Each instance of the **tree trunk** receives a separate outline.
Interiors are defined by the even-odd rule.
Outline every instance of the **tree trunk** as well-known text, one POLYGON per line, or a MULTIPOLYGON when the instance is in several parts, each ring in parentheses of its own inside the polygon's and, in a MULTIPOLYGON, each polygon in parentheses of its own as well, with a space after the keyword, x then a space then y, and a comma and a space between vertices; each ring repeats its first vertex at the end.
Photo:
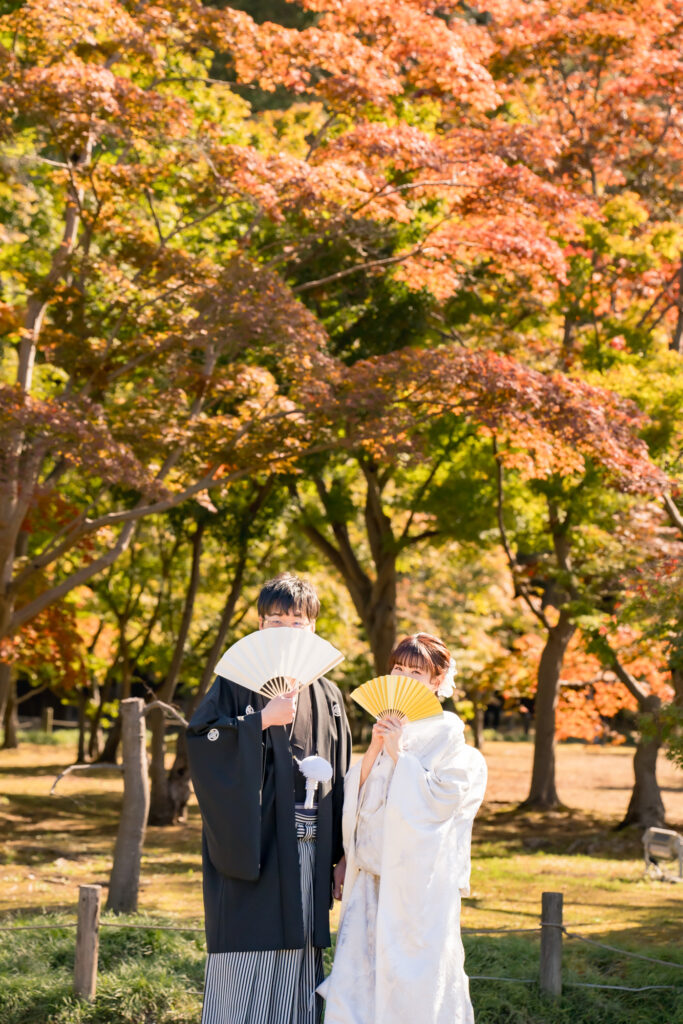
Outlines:
MULTIPOLYGON (((151 711, 149 715, 149 726, 152 734, 150 778, 151 782, 151 793, 149 825, 174 825, 174 812, 170 789, 170 776, 166 774, 165 764, 166 742, 166 717, 163 709, 159 708, 151 711)), ((172 702, 178 682, 200 581, 201 558, 205 523, 198 522, 192 540, 192 555, 191 572, 185 599, 181 621, 168 674, 156 695, 158 699, 168 704, 172 702)))
MULTIPOLYGON (((131 661, 129 644, 123 633, 119 645, 119 654, 117 658, 121 670, 120 690, 121 694, 120 701, 120 707, 124 700, 130 699, 132 686, 133 665, 131 661)), ((102 751, 98 758, 98 762, 117 763, 118 748, 121 741, 121 718, 120 713, 107 733, 102 751)), ((113 685, 113 681, 110 677, 105 687, 106 695, 103 699, 103 703, 108 701, 113 685)))
POLYGON ((683 708, 683 667, 672 667, 671 672, 672 684, 674 688, 674 699, 673 703, 678 707, 683 708))
POLYGON ((659 722, 659 713, 662 701, 655 695, 650 695, 639 701, 640 712, 653 716, 654 724, 654 734, 641 735, 634 757, 634 786, 626 815, 618 827, 624 828, 630 825, 636 825, 643 829, 653 826, 662 827, 665 823, 665 811, 656 774, 657 759, 662 740, 659 722))
POLYGON ((547 810, 558 807, 560 803, 556 788, 555 765, 555 721, 561 671, 565 652, 576 628, 570 620, 567 611, 563 608, 560 612, 558 623, 548 631, 546 643, 539 662, 535 708, 535 742, 531 784, 529 794, 521 806, 527 809, 547 810))
POLYGON ((4 734, 3 749, 15 749, 19 747, 18 732, 19 726, 16 681, 11 674, 8 689, 4 715, 4 734))
MULTIPOLYGON (((13 620, 15 611, 16 593, 14 582, 14 567, 25 542, 20 539, 23 525, 39 479, 41 466, 48 447, 44 441, 34 439, 28 440, 25 427, 18 424, 4 432, 0 458, 0 639, 9 636, 14 631, 13 620)), ((23 404, 31 393, 37 346, 49 298, 54 295, 55 287, 65 269, 76 240, 79 222, 79 201, 69 185, 64 215, 64 230, 61 243, 53 254, 50 269, 27 300, 25 317, 19 345, 15 383, 18 400, 23 404)))
POLYGON ((625 816, 619 826, 620 829, 632 825, 636 825, 643 829, 653 826, 662 828, 665 823, 665 811, 656 774, 656 763, 661 741, 658 735, 656 737, 639 741, 634 758, 634 770, 635 782, 628 808, 625 816))
POLYGON ((149 728, 151 732, 150 767, 150 778, 151 794, 148 824, 165 826, 173 824, 173 811, 169 789, 169 778, 165 766, 166 740, 166 716, 163 708, 155 708, 147 714, 149 728))
POLYGON ((0 665, 0 722, 2 722, 4 727, 5 713, 9 697, 11 685, 12 671, 11 665, 7 662, 2 662, 0 665))
POLYGON ((378 481, 376 469, 360 461, 367 485, 364 514, 366 532, 375 571, 374 581, 363 567, 353 547, 347 523, 336 515, 330 500, 330 495, 321 476, 313 478, 336 544, 331 542, 316 526, 304 519, 301 524, 305 533, 342 577, 364 628, 370 645, 377 674, 385 674, 390 670, 389 657, 396 639, 396 599, 397 585, 396 558, 399 545, 394 536, 391 523, 382 506, 382 486, 378 481))
POLYGON ((120 713, 108 733, 101 753, 97 759, 98 763, 108 763, 113 764, 117 763, 117 754, 121 736, 122 723, 120 713))
POLYGON ((86 760, 86 718, 87 694, 85 689, 81 688, 78 697, 78 747, 76 763, 83 764, 86 760))
POLYGON ((483 742, 484 716, 484 709, 476 699, 474 702, 474 713, 471 725, 473 734, 474 745, 476 749, 481 750, 483 742))
POLYGON ((366 625, 376 671, 378 675, 389 672, 392 667, 389 663, 391 653, 396 641, 396 608, 397 586, 396 561, 393 556, 387 556, 383 560, 377 581, 373 587, 368 604, 364 608, 363 619, 366 625))
POLYGON ((190 794, 190 776, 186 740, 186 730, 182 725, 177 734, 176 751, 175 759, 169 774, 169 793, 172 809, 172 823, 184 823, 187 818, 187 806, 190 794))
POLYGON ((144 701, 140 698, 131 698, 122 702, 121 708, 124 776, 124 791, 121 815, 115 847, 113 864, 110 880, 107 908, 119 912, 133 913, 137 910, 141 858, 149 805, 149 786, 145 740, 144 701))
MULTIPOLYGON (((103 761, 103 749, 105 741, 103 738, 102 719, 105 707, 111 701, 114 688, 114 681, 111 667, 106 674, 104 683, 101 689, 93 683, 93 691, 98 695, 98 702, 92 720, 90 742, 90 750, 91 760, 103 761)), ((108 763, 116 763, 116 749, 112 751, 113 759, 108 763)))
POLYGON ((678 308, 678 313, 675 328, 670 343, 670 348, 679 353, 683 351, 683 259, 678 274, 678 298, 677 302, 678 308))
POLYGON ((103 701, 102 695, 97 681, 93 678, 91 685, 93 698, 95 705, 95 709, 90 721, 90 729, 88 741, 88 756, 91 761, 96 760, 99 756, 102 745, 102 733, 100 725, 101 715, 101 709, 103 701))
POLYGON ((653 728, 642 731, 634 759, 635 784, 625 817, 618 827, 623 828, 631 824, 646 828, 652 826, 661 826, 666 818, 656 775, 657 755, 662 742, 661 711, 661 699, 635 678, 621 662, 616 652, 610 649, 610 666, 615 672, 618 678, 636 699, 640 713, 651 717, 653 728))
POLYGON ((382 499, 383 487, 375 467, 362 460, 361 468, 365 477, 367 489, 364 515, 367 537, 376 571, 376 577, 370 591, 364 618, 378 674, 389 672, 392 667, 389 663, 390 655, 396 640, 396 610, 397 582, 396 561, 398 548, 391 521, 384 509, 382 499))

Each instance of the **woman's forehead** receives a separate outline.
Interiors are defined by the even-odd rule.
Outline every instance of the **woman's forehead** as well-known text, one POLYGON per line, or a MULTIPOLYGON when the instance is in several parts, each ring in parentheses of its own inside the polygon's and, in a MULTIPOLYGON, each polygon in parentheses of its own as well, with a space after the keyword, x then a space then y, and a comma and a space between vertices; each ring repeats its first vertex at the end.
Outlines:
POLYGON ((400 655, 396 655, 394 659, 394 664, 412 668, 423 669, 427 669, 431 667, 429 659, 417 652, 400 655))

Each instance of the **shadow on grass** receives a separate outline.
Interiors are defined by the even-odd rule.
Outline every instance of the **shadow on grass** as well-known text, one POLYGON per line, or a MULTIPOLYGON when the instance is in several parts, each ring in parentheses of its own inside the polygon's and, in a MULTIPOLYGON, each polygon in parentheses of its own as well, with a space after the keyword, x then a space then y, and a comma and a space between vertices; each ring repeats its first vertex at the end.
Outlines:
POLYGON ((57 794, 50 797, 49 793, 41 794, 10 794, 5 797, 11 807, 22 812, 27 817, 33 816, 37 823, 47 818, 80 816, 89 820, 93 818, 118 817, 121 804, 121 793, 104 792, 100 793, 57 794), (76 801, 80 807, 80 813, 78 808, 73 808, 76 801))
POLYGON ((616 823, 584 811, 568 808, 545 812, 532 811, 517 807, 494 810, 487 806, 477 817, 473 840, 477 858, 497 857, 496 846, 507 852, 540 852, 563 855, 572 854, 583 854, 598 858, 629 860, 642 858, 642 830, 634 827, 616 832, 616 823))
MULTIPOLYGON (((59 856, 71 861, 86 860, 99 854, 111 855, 119 825, 121 801, 120 794, 104 792, 83 794, 72 797, 67 795, 11 794, 0 807, 0 829, 4 835, 5 841, 0 852, 0 864, 22 864, 26 866, 36 866, 49 863, 59 856)), ((151 863, 157 858, 164 858, 164 872, 181 873, 193 866, 198 866, 201 850, 200 823, 198 818, 191 818, 190 823, 166 828, 152 827, 147 829, 143 856, 151 863), (179 856, 193 857, 197 865, 174 861, 179 856)))
MULTIPOLYGON (((167 876, 187 876, 190 870, 197 881, 197 885, 201 885, 201 864, 199 859, 191 861, 185 861, 181 860, 171 861, 164 859, 159 855, 158 863, 156 858, 147 854, 143 854, 144 864, 144 868, 149 872, 153 872, 158 868, 158 873, 167 876)), ((172 851, 177 854, 177 850, 172 851)))

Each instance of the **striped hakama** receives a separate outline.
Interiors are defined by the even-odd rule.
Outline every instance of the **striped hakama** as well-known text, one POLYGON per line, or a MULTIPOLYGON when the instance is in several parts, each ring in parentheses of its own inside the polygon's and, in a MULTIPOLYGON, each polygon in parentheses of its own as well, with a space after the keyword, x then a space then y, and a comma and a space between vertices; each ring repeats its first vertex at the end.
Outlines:
POLYGON ((200 1024, 319 1024, 323 1002, 314 992, 323 979, 322 950, 313 946, 311 940, 314 918, 313 883, 314 879, 317 821, 316 814, 297 809, 295 817, 300 870, 304 925, 306 942, 303 949, 268 950, 209 954, 207 959, 203 1010, 200 1024))

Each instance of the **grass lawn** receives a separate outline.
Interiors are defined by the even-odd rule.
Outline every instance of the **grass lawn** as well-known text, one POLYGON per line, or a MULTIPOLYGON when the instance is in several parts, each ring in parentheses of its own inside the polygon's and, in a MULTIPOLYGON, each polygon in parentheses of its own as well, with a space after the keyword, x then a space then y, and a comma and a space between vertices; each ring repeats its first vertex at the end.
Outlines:
MULTIPOLYGON (((550 890, 564 893, 566 927, 588 938, 683 965, 683 886, 645 879, 639 832, 613 830, 626 808, 632 779, 632 749, 560 745, 557 787, 568 809, 549 815, 520 815, 513 808, 527 790, 532 750, 530 744, 498 742, 484 748, 491 772, 486 804, 474 827, 472 897, 464 902, 462 918, 469 974, 523 979, 518 984, 472 980, 472 995, 478 1024, 498 1022, 596 1024, 683 1024, 683 970, 632 959, 570 938, 565 942, 565 995, 558 1005, 546 1004, 527 980, 537 977, 538 943, 536 934, 467 934, 467 929, 535 928, 539 923, 541 892, 550 890), (638 986, 673 985, 679 990, 652 989, 639 993, 579 988, 569 982, 638 986)), ((200 933, 160 932, 152 922, 202 926, 199 820, 196 804, 191 804, 188 824, 169 829, 149 828, 143 860, 139 921, 151 921, 150 930, 102 929, 97 1002, 92 1006, 75 1002, 70 993, 75 930, 3 931, 0 946, 0 1024, 191 1024, 199 1019, 205 941, 200 933)), ((117 774, 74 774, 61 781, 53 798, 48 795, 54 778, 73 759, 73 747, 60 743, 0 752, 0 924, 73 923, 79 883, 108 883, 122 782, 117 774)), ((683 774, 662 760, 660 777, 669 823, 683 831, 683 774)))

